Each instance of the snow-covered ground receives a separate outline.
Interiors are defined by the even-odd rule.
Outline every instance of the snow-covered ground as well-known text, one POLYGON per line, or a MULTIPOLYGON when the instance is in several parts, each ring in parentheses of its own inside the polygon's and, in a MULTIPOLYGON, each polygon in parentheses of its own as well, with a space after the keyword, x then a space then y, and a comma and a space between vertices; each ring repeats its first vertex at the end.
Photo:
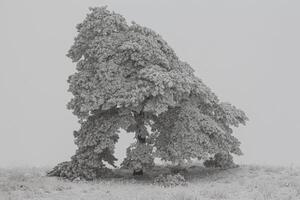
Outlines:
POLYGON ((117 200, 161 200, 165 199, 184 200, 219 200, 223 199, 234 200, 300 200, 300 167, 273 167, 265 166, 245 165, 238 168, 226 170, 210 169, 205 169, 199 166, 195 166, 189 169, 185 176, 188 182, 188 186, 181 186, 165 188, 153 184, 152 177, 144 178, 137 180, 132 178, 128 173, 122 178, 116 178, 112 180, 102 180, 89 182, 81 181, 72 182, 52 177, 46 177, 45 173, 47 169, 37 168, 26 168, 4 169, 0 169, 0 200, 24 200, 28 199, 33 200, 106 200, 110 199, 117 200))

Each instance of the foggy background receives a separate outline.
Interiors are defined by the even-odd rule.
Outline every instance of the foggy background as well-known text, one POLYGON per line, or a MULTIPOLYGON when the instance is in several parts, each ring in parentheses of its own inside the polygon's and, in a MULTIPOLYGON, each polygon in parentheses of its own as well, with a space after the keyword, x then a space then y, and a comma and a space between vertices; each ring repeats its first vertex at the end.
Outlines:
MULTIPOLYGON (((200 0, 195 1, 153 0, 149 1, 135 0, 120 1, 83 0, 53 0, 49 1, 37 0, 18 1, 14 0, 0 0, 0 153, 0 167, 19 166, 50 166, 69 159, 74 154, 76 147, 73 142, 73 131, 79 127, 76 117, 65 106, 72 96, 67 91, 67 77, 75 72, 75 64, 65 56, 76 34, 75 25, 83 20, 88 12, 88 7, 108 5, 108 9, 123 15, 129 22, 133 20, 158 32, 170 45, 181 59, 189 63, 195 70, 197 75, 224 101, 228 101, 245 111, 250 119, 247 126, 236 129, 234 133, 242 142, 241 147, 245 155, 235 159, 240 164, 264 164, 283 165, 300 164, 300 125, 299 120, 300 106, 299 81, 300 47, 300 1, 278 0, 252 0, 246 1, 234 0, 220 1, 200 0)), ((120 158, 124 157, 126 148, 132 140, 133 135, 122 132, 116 151, 116 156, 120 158)))

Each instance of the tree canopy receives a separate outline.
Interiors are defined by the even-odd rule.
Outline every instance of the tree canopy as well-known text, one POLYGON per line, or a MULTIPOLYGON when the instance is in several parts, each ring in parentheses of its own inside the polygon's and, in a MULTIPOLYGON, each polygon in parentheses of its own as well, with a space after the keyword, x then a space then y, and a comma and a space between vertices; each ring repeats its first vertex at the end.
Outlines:
POLYGON ((180 60, 173 50, 161 36, 150 29, 134 23, 128 24, 122 15, 108 11, 106 7, 95 7, 77 27, 78 33, 67 55, 76 65, 76 72, 68 78, 69 90, 74 96, 67 106, 78 117, 81 127, 78 131, 74 131, 75 143, 78 147, 77 151, 70 161, 61 163, 49 174, 71 178, 82 177, 88 179, 99 177, 105 168, 104 161, 114 166, 114 147, 119 138, 118 134, 121 129, 135 133, 136 142, 130 145, 127 150, 127 156, 121 165, 135 170, 147 168, 154 165, 154 158, 160 158, 165 161, 181 162, 196 158, 205 160, 218 153, 236 154, 241 156, 240 143, 232 134, 232 128, 244 124, 248 119, 243 111, 228 103, 221 102, 215 94, 197 77, 189 64, 180 60))

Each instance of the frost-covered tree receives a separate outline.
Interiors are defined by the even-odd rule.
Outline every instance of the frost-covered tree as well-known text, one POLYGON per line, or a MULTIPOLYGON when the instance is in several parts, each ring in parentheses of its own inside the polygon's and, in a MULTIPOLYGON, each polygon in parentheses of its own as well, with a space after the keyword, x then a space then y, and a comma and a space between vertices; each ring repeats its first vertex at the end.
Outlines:
POLYGON ((247 118, 244 112, 227 103, 220 102, 216 95, 194 74, 194 70, 187 63, 180 60, 172 49, 162 37, 150 29, 134 23, 128 24, 123 16, 109 11, 104 7, 96 7, 91 10, 83 22, 77 25, 78 34, 67 55, 76 65, 76 72, 68 78, 69 91, 74 95, 67 107, 78 117, 81 127, 78 131, 74 131, 75 143, 78 147, 77 151, 70 161, 58 164, 48 175, 67 177, 71 179, 78 177, 89 179, 100 177, 109 170, 105 167, 105 162, 113 166, 116 159, 113 155, 119 132, 122 129, 128 132, 134 132, 136 141, 127 148, 127 156, 122 163, 123 167, 127 167, 141 174, 143 169, 148 168, 154 165, 154 158, 180 163, 196 158, 206 160, 218 153, 233 154, 241 155, 240 143, 232 134, 232 126, 244 125, 247 118))

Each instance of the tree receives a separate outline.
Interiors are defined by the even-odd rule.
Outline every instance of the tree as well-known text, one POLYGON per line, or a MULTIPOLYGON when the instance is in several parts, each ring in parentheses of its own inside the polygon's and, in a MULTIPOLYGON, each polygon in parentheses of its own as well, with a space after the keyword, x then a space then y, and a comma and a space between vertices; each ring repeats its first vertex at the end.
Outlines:
POLYGON ((59 164, 48 175, 65 177, 71 179, 79 177, 87 179, 92 179, 103 176, 108 170, 105 166, 105 161, 114 167, 114 148, 120 129, 135 133, 136 142, 128 147, 127 156, 121 166, 133 169, 135 174, 143 174, 142 170, 153 166, 155 157, 175 163, 181 163, 194 158, 206 160, 218 153, 235 154, 241 155, 240 143, 232 134, 232 126, 237 126, 246 122, 247 118, 244 112, 227 103, 220 102, 216 95, 196 76, 189 64, 180 60, 172 49, 162 37, 150 29, 134 23, 128 25, 124 17, 116 13, 108 11, 105 7, 96 7, 91 10, 83 22, 77 25, 78 34, 67 55, 76 65, 76 72, 68 78, 69 91, 74 95, 67 107, 78 117, 81 127, 78 131, 74 131, 75 143, 78 147, 77 151, 70 161, 59 164))

